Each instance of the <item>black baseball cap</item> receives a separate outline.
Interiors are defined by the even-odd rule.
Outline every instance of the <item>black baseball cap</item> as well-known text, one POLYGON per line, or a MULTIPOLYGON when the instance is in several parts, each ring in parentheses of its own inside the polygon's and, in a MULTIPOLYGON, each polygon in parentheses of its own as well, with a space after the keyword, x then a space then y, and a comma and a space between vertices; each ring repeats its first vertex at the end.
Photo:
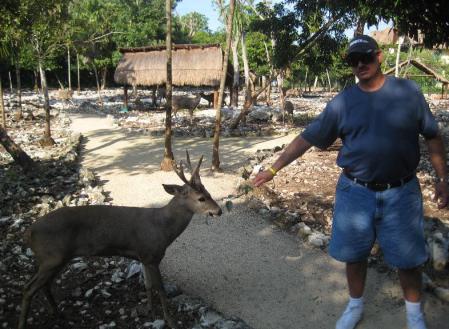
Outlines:
POLYGON ((347 51, 347 55, 351 54, 352 53, 365 53, 367 54, 372 53, 378 50, 379 48, 377 43, 372 37, 365 35, 355 36, 349 43, 349 46, 347 51))

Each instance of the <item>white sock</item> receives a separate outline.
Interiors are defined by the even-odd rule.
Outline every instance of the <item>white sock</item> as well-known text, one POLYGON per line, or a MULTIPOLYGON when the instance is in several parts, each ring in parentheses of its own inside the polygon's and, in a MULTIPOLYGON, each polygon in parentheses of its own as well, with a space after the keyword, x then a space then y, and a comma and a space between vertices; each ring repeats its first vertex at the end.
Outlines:
POLYGON ((422 313, 421 306, 421 302, 410 302, 406 300, 405 299, 406 309, 407 319, 408 329, 426 329, 423 312, 422 313))
POLYGON ((357 323, 361 320, 363 312, 364 302, 363 297, 358 298, 354 298, 350 297, 348 304, 345 310, 342 315, 339 319, 336 324, 336 329, 352 329, 356 327, 357 323))

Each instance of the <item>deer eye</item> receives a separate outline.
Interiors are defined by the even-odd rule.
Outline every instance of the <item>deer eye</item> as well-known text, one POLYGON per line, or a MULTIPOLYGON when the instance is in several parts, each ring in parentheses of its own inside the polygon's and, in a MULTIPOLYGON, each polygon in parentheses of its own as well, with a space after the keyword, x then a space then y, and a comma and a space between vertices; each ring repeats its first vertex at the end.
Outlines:
POLYGON ((205 198, 204 197, 200 197, 198 200, 198 201, 203 202, 205 201, 205 198))

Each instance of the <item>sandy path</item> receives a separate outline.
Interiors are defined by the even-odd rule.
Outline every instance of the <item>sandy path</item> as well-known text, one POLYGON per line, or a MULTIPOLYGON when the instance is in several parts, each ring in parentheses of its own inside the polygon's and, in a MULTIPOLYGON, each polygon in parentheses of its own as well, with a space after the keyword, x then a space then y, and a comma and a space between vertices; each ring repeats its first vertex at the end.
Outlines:
MULTIPOLYGON (((346 303, 345 279, 342 264, 333 260, 324 252, 305 245, 297 238, 276 229, 242 204, 237 204, 234 210, 217 219, 195 216, 188 228, 168 249, 162 265, 163 275, 175 282, 188 294, 201 297, 218 310, 228 315, 239 316, 255 329, 334 328, 336 320, 346 303)), ((181 183, 175 174, 158 171, 163 153, 163 139, 126 133, 113 127, 109 118, 92 115, 71 114, 73 131, 82 133, 87 139, 83 152, 83 165, 92 168, 105 183, 104 187, 117 205, 150 206, 161 206, 171 197, 162 190, 161 183, 181 183)), ((370 269, 366 295, 367 303, 364 318, 358 327, 362 329, 395 328, 406 328, 403 304, 397 281, 370 269)), ((286 136, 281 138, 222 138, 220 146, 222 166, 226 173, 207 175, 207 170, 202 173, 203 183, 215 199, 221 199, 232 193, 238 177, 229 169, 235 168, 257 149, 273 147, 290 141, 294 136, 286 136)), ((181 160, 187 147, 194 162, 203 153, 205 157, 204 169, 210 166, 212 140, 199 138, 173 139, 175 157, 181 160)), ((426 295, 425 309, 430 329, 448 328, 449 316, 448 307, 430 295, 426 295)))

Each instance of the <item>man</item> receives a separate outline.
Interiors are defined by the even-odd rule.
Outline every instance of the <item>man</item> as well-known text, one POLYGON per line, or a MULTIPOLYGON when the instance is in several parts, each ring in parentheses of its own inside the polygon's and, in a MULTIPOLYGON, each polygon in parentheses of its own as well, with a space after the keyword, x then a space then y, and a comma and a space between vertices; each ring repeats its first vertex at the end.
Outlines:
POLYGON ((343 91, 330 101, 322 113, 303 132, 290 143, 269 169, 258 174, 254 179, 255 186, 259 186, 272 179, 278 171, 306 152, 313 145, 325 150, 340 136, 343 145, 338 155, 337 164, 343 169, 336 188, 334 214, 329 252, 332 257, 346 263, 346 273, 349 291, 349 303, 336 325, 337 329, 355 329, 363 314, 363 294, 367 270, 367 258, 376 239, 380 244, 386 262, 397 268, 406 306, 408 329, 426 329, 421 307, 422 285, 420 267, 427 259, 423 229, 423 211, 421 190, 415 172, 420 158, 419 135, 424 136, 436 176, 435 197, 439 208, 447 207, 449 197, 444 146, 435 120, 431 113, 422 93, 414 82, 383 75, 381 71, 382 53, 374 39, 368 36, 359 36, 350 41, 346 59, 359 83, 343 91))

